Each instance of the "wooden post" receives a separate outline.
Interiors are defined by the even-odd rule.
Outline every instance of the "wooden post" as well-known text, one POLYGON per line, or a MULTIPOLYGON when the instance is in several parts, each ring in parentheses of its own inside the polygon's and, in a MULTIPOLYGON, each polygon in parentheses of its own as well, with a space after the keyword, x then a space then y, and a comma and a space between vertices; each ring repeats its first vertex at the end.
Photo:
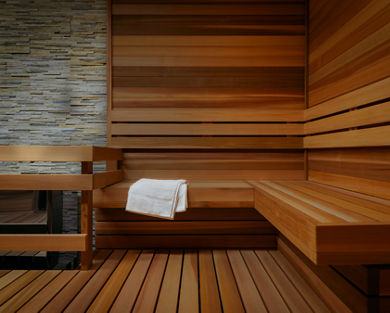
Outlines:
MULTIPOLYGON (((92 261, 92 241, 93 237, 92 232, 93 223, 92 210, 93 203, 92 194, 93 190, 84 190, 81 194, 81 233, 87 235, 87 250, 81 253, 81 269, 85 270, 91 267, 92 261)), ((82 162, 81 169, 82 174, 93 174, 93 163, 88 161, 89 162, 82 162)))

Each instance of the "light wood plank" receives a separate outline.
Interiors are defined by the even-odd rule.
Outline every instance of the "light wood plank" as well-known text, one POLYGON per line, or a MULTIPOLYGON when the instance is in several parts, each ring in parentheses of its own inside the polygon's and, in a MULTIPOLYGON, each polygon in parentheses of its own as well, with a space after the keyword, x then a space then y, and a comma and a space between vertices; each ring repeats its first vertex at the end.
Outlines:
POLYGON ((249 313, 254 312, 252 313, 268 312, 261 297, 251 276, 239 251, 240 250, 227 250, 227 253, 236 281, 246 312, 249 313))
POLYGON ((111 121, 114 122, 303 122, 303 110, 283 109, 230 108, 143 108, 132 108, 130 109, 118 109, 112 110, 111 121))
POLYGON ((92 303, 87 312, 108 312, 110 308, 121 288, 129 273, 133 267, 140 253, 140 250, 129 250, 123 258, 118 266, 110 277, 105 284, 92 303))
POLYGON ((249 270, 254 281, 260 294, 269 312, 290 312, 290 311, 284 300, 275 286, 272 280, 269 276, 267 272, 259 261, 254 251, 250 250, 242 250, 241 253, 249 270))
POLYGON ((231 36, 171 36, 120 36, 114 35, 112 38, 114 48, 118 46, 152 46, 156 47, 165 46, 196 46, 209 47, 207 46, 218 47, 238 47, 242 46, 246 47, 267 46, 273 46, 278 45, 286 47, 295 47, 299 46, 303 47, 305 43, 305 37, 303 36, 236 36, 233 41, 231 36))
POLYGON ((357 192, 374 196, 385 199, 390 199, 389 189, 390 187, 390 183, 388 182, 376 180, 350 176, 335 174, 333 173, 321 172, 309 170, 308 175, 310 181, 317 182, 324 184, 332 185, 340 188, 347 189, 357 192))
POLYGON ((213 250, 213 255, 218 283, 222 305, 223 307, 223 311, 227 313, 236 313, 245 312, 237 286, 227 255, 225 250, 213 250))
POLYGON ((167 261, 168 257, 168 251, 157 251, 151 264, 146 277, 143 285, 138 296, 134 307, 132 312, 137 313, 153 313, 155 308, 160 289, 162 282, 167 261))
POLYGON ((222 124, 176 124, 154 123, 133 124, 123 123, 116 123, 111 125, 112 135, 131 135, 133 136, 148 135, 223 135, 227 136, 232 135, 303 135, 303 124, 293 123, 289 124, 285 123, 271 124, 222 124))
POLYGON ((98 270, 95 274, 88 282, 67 307, 64 311, 70 313, 85 312, 107 280, 115 269, 121 260, 125 253, 125 250, 115 250, 102 265, 99 271, 98 270))
POLYGON ((81 271, 52 299, 50 301, 41 311, 43 313, 62 312, 68 305, 77 295, 80 291, 87 283, 100 267, 109 255, 111 254, 112 250, 99 250, 95 256, 93 260, 92 267, 87 270, 81 271))
POLYGON ((0 146, 0 160, 3 161, 62 161, 76 162, 87 161, 92 161, 93 150, 92 146, 0 146))
POLYGON ((27 272, 26 270, 14 270, 9 272, 0 278, 0 290, 4 288, 11 283, 27 272))
POLYGON ((199 282, 200 304, 201 312, 205 312, 214 313, 222 312, 221 304, 217 282, 212 254, 210 250, 199 250, 199 282))
POLYGON ((83 174, 2 174, 0 177, 0 190, 92 190, 93 186, 92 181, 92 175, 83 174))
POLYGON ((183 258, 183 250, 171 250, 170 253, 167 265, 157 303, 155 313, 176 313, 177 310, 180 288, 181 275, 183 258))
POLYGON ((330 313, 332 312, 325 304, 319 296, 313 290, 302 277, 300 272, 297 271, 293 266, 283 255, 280 251, 268 251, 271 255, 278 264, 286 276, 294 285, 304 298, 307 303, 309 304, 313 311, 313 312, 317 312, 330 313))
POLYGON ((5 251, 67 251, 86 251, 86 234, 31 234, 27 235, 21 234, 0 234, 0 250, 5 251))
POLYGON ((121 290, 111 308, 110 312, 114 313, 115 312, 121 313, 122 312, 130 312, 133 307, 146 275, 154 255, 153 251, 144 250, 141 254, 129 276, 127 278, 121 290))
POLYGON ((390 146, 390 126, 380 126, 365 129, 361 129, 320 135, 308 136, 304 137, 304 148, 312 149, 323 148, 353 147, 362 147, 385 146, 390 146))
POLYGON ((388 97, 388 91, 390 88, 390 78, 385 78, 385 79, 374 82, 362 87, 342 95, 333 98, 315 106, 313 106, 305 110, 305 120, 310 120, 356 107, 384 99, 388 97))
POLYGON ((29 284, 27 286, 12 297, 0 307, 0 312, 14 312, 17 310, 25 303, 35 295, 51 281, 60 274, 61 271, 57 270, 50 270, 43 273, 37 278, 36 278, 29 284))
POLYGON ((368 125, 373 124, 378 124, 388 122, 390 121, 390 102, 387 102, 357 110, 341 114, 310 122, 305 123, 305 134, 311 134, 343 129, 368 125))
POLYGON ((180 292, 178 309, 178 313, 196 313, 200 312, 199 304, 198 265, 198 255, 196 250, 185 250, 184 257, 182 275, 180 292))
POLYGON ((291 248, 287 245, 286 241, 279 238, 278 241, 278 248, 281 252, 296 269, 299 273, 299 274, 311 287, 321 298, 324 302, 332 311, 336 312, 340 312, 353 313, 348 307, 334 292, 331 288, 327 286, 325 282, 316 274, 308 264, 311 263, 305 262, 295 254, 291 248))
POLYGON ((114 171, 110 171, 101 173, 93 174, 93 189, 98 189, 119 182, 123 179, 123 174, 122 170, 118 170, 114 171))
POLYGON ((303 139, 299 137, 164 137, 113 137, 111 141, 112 145, 118 147, 136 149, 278 149, 302 149, 303 145, 303 139))
POLYGON ((41 270, 31 270, 26 273, 8 285, 7 288, 3 288, 0 292, 0 306, 4 303, 9 299, 16 294, 45 271, 41 270))
POLYGON ((78 271, 71 270, 73 271, 63 271, 56 277, 45 287, 41 290, 25 304, 17 311, 26 313, 33 312, 37 312, 41 310, 68 282, 74 278, 78 271))
POLYGON ((285 275, 270 255, 268 251, 264 251, 256 250, 255 252, 264 267, 269 274, 274 283, 285 300, 291 311, 296 312, 313 312, 309 306, 302 297, 298 291, 288 278, 285 275))

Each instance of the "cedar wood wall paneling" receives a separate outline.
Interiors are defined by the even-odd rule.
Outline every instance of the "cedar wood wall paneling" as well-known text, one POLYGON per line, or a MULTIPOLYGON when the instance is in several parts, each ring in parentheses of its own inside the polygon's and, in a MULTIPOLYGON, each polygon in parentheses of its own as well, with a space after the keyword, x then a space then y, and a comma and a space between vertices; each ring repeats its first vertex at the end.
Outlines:
POLYGON ((205 2, 191 1, 159 1, 113 0, 111 20, 112 63, 112 104, 109 108, 109 145, 127 148, 146 149, 152 148, 169 149, 302 149, 302 128, 304 101, 303 87, 305 46, 304 1, 222 1, 216 0, 205 2), (277 133, 268 129, 280 125, 280 129, 277 133), (289 131, 288 127, 294 127, 294 132, 289 131), (212 139, 203 136, 219 136, 212 139), (234 132, 242 124, 240 131, 234 132), (294 137, 286 139, 286 135, 294 137), (276 124, 266 124, 271 121, 276 124))
POLYGON ((390 22, 390 1, 361 0, 329 1, 311 0, 310 4, 309 57, 309 108, 304 115, 309 122, 305 124, 305 134, 304 145, 308 149, 308 176, 309 180, 332 185, 375 196, 389 199, 390 177, 390 103, 390 22))

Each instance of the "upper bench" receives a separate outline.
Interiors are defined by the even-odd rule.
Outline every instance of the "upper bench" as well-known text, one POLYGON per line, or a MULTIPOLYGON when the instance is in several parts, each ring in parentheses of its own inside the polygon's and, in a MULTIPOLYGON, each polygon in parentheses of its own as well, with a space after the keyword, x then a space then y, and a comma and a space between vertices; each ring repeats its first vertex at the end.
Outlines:
POLYGON ((256 181, 251 183, 255 190, 255 208, 288 239, 316 264, 381 264, 390 263, 390 201, 308 181, 256 181))

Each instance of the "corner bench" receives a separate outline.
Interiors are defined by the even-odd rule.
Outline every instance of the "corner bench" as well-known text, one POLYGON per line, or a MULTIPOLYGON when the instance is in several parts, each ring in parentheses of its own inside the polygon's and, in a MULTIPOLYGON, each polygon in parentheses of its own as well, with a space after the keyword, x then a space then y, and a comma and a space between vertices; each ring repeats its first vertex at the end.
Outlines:
POLYGON ((379 264, 390 263, 390 201, 342 189, 308 181, 251 181, 251 185, 255 188, 255 208, 274 226, 312 261, 317 264, 379 264))

